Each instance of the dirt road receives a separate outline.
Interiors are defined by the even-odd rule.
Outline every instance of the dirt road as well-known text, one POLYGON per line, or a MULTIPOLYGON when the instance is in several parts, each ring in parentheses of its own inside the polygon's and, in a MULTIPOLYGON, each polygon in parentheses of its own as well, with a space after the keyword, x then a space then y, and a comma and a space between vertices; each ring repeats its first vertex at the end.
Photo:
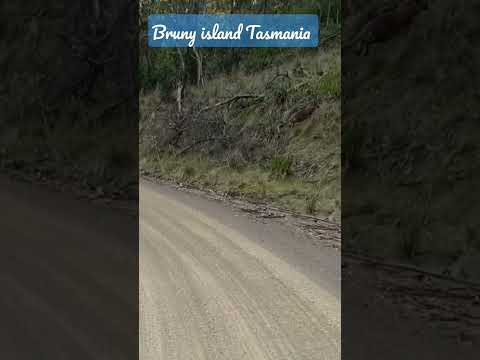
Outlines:
POLYGON ((280 224, 258 224, 221 204, 174 191, 169 188, 143 182, 140 187, 140 359, 145 360, 251 360, 340 359, 340 257, 335 250, 325 249, 308 238, 280 224))

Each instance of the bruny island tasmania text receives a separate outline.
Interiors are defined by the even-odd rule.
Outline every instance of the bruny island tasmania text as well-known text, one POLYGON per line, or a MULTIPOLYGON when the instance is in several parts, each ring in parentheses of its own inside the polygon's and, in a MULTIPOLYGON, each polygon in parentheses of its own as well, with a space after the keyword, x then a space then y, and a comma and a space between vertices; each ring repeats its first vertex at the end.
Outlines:
MULTIPOLYGON (((250 39, 267 40, 284 39, 288 40, 303 39, 307 40, 311 38, 311 33, 302 27, 297 31, 261 31, 262 25, 250 25, 246 26, 242 23, 239 24, 237 30, 233 31, 225 30, 220 30, 220 26, 217 22, 210 31, 203 27, 201 29, 200 38, 204 40, 240 40, 244 30, 247 32, 250 39)), ((168 30, 166 25, 161 24, 152 26, 153 32, 153 40, 170 39, 181 40, 185 39, 190 41, 188 46, 193 47, 197 35, 197 31, 176 31, 168 30)))

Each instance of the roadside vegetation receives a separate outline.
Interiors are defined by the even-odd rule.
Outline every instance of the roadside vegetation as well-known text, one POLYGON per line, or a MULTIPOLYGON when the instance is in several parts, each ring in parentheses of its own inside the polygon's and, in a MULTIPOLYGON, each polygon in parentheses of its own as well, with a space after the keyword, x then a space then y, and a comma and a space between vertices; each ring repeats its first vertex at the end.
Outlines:
POLYGON ((340 220, 340 112, 341 78, 339 28, 335 20, 332 2, 330 6, 332 15, 325 42, 316 49, 202 49, 202 70, 198 70, 197 54, 184 53, 180 55, 171 49, 154 49, 155 56, 146 48, 144 57, 152 57, 175 65, 141 65, 141 70, 145 79, 140 101, 141 120, 140 125, 140 166, 142 174, 158 177, 188 186, 212 190, 226 195, 244 198, 256 202, 267 203, 305 214, 327 217, 336 221, 340 220), (150 72, 149 66, 161 66, 161 70, 150 72), (185 75, 180 69, 185 65, 185 75))

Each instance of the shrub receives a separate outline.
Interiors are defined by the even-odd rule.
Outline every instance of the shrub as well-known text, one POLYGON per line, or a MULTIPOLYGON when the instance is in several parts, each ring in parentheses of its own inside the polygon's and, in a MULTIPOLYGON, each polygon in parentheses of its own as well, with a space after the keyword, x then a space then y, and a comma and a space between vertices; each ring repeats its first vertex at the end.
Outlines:
POLYGON ((276 105, 282 105, 286 103, 288 99, 289 95, 289 92, 287 88, 286 87, 278 86, 273 91, 273 99, 276 105))
POLYGON ((322 97, 326 96, 328 97, 339 98, 341 95, 341 71, 339 65, 333 65, 325 75, 318 79, 315 79, 309 83, 309 85, 306 90, 307 94, 313 96, 322 97))
POLYGON ((317 211, 317 206, 319 198, 320 197, 316 194, 314 194, 306 197, 306 213, 310 215, 314 215, 317 211))
POLYGON ((291 174, 291 168, 292 164, 290 160, 289 159, 281 158, 276 158, 272 160, 271 167, 271 171, 272 175, 278 178, 285 178, 291 174))
POLYGON ((165 94, 169 92, 175 82, 177 74, 177 67, 178 67, 176 54, 174 50, 166 48, 156 49, 149 48, 146 52, 143 53, 139 60, 139 78, 141 87, 147 89, 158 88, 161 92, 165 94))
POLYGON ((186 165, 177 170, 176 179, 179 181, 183 182, 187 182, 187 183, 194 177, 196 172, 194 168, 191 166, 186 165))

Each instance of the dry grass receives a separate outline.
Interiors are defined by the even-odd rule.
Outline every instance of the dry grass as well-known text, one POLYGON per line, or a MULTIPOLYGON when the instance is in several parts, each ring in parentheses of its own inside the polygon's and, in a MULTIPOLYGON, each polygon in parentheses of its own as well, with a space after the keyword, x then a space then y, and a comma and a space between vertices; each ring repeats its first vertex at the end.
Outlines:
POLYGON ((246 198, 255 201, 266 202, 298 212, 330 217, 340 221, 340 91, 340 53, 338 46, 327 49, 299 51, 288 60, 255 74, 251 74, 241 70, 231 74, 224 74, 210 80, 201 88, 188 88, 187 100, 189 109, 208 107, 240 94, 262 94, 261 101, 240 101, 216 109, 196 122, 191 129, 186 131, 177 149, 161 146, 156 139, 165 133, 167 111, 154 111, 165 106, 165 100, 156 92, 141 95, 141 145, 142 169, 170 180, 246 198), (225 140, 202 143, 180 157, 175 155, 206 134, 225 140), (293 123, 291 118, 304 110, 313 107, 313 111, 293 123))
POLYGON ((300 213, 321 216, 329 216, 334 213, 334 219, 339 221, 340 211, 338 199, 332 198, 332 192, 325 189, 321 192, 317 183, 307 182, 301 179, 292 177, 279 178, 273 175, 270 171, 253 166, 240 170, 217 164, 203 157, 192 156, 180 158, 168 155, 164 155, 155 159, 144 159, 139 163, 142 169, 168 180, 197 188, 207 188, 228 195, 247 199, 256 202, 268 203, 300 213), (309 206, 312 199, 315 203, 309 206))

